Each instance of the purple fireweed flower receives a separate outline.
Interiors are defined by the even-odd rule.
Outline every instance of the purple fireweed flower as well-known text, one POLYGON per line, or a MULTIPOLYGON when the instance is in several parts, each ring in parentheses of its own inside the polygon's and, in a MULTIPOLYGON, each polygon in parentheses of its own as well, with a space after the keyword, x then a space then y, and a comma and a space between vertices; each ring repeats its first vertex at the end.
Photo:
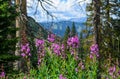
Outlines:
POLYGON ((98 46, 97 44, 93 44, 90 48, 91 53, 93 53, 97 55, 99 51, 98 46))
POLYGON ((97 44, 93 44, 90 48, 90 58, 93 58, 95 54, 96 57, 99 57, 99 49, 97 44))
POLYGON ((61 49, 60 45, 55 43, 53 43, 52 46, 53 52, 58 55, 61 55, 60 51, 61 49))
POLYGON ((68 46, 70 46, 74 48, 78 48, 79 43, 79 39, 78 36, 73 36, 75 37, 68 38, 67 42, 68 46))
POLYGON ((1 78, 5 77, 5 72, 3 70, 0 75, 0 77, 3 77, 1 78))
POLYGON ((79 59, 78 55, 76 55, 75 58, 77 61, 79 59))
POLYGON ((54 42, 55 40, 55 35, 53 34, 49 34, 47 39, 48 39, 49 42, 54 42))
POLYGON ((80 69, 85 69, 83 62, 80 62, 78 65, 78 67, 82 68, 80 69))
POLYGON ((29 53, 28 56, 31 56, 31 53, 29 53))
POLYGON ((79 40, 78 36, 74 36, 71 41, 72 41, 73 45, 71 46, 74 48, 78 48, 79 40))
POLYGON ((27 55, 25 53, 21 53, 21 56, 24 57, 27 55))
POLYGON ((36 39, 35 44, 37 48, 38 52, 37 50, 38 58, 38 63, 36 64, 40 65, 45 55, 44 44, 45 43, 44 40, 38 39, 36 39))
POLYGON ((59 79, 63 79, 61 78, 63 77, 61 73, 59 76, 59 79))
POLYGON ((78 68, 75 68, 75 71, 78 72, 78 68))
POLYGON ((64 48, 64 44, 62 44, 61 47, 61 51, 64 52, 65 46, 64 48))
POLYGON ((82 64, 81 69, 85 69, 85 66, 83 65, 82 64))
POLYGON ((115 65, 109 68, 109 75, 113 76, 113 75, 116 70, 116 66, 115 65))
POLYGON ((72 45, 72 41, 71 40, 72 38, 68 38, 67 42, 68 46, 71 46, 72 45))
POLYGON ((25 45, 21 45, 21 51, 24 52, 22 51, 26 50, 26 46, 25 45))
POLYGON ((27 79, 25 75, 23 79, 27 79))
POLYGON ((75 51, 74 53, 74 50, 71 49, 70 51, 71 55, 74 55, 75 51))
POLYGON ((21 53, 22 51, 21 56, 23 57, 27 56, 31 56, 30 52, 30 48, 28 43, 27 43, 23 45, 21 45, 21 53))
POLYGON ((44 46, 44 40, 36 39, 35 43, 36 47, 40 48, 39 49, 39 50, 43 48, 44 46))
POLYGON ((90 53, 90 58, 93 59, 94 55, 90 53))
POLYGON ((38 65, 40 65, 41 61, 40 57, 38 60, 38 65))
POLYGON ((61 73, 59 76, 59 79, 66 79, 61 73))
POLYGON ((93 44, 90 48, 91 52, 98 52, 98 45, 97 44, 93 44))
POLYGON ((110 79, 108 77, 105 79, 110 79))
POLYGON ((65 47, 63 43, 61 46, 61 55, 63 59, 66 58, 65 49, 65 47))
POLYGON ((119 76, 120 74, 120 69, 118 72, 119 76))
POLYGON ((45 50, 44 49, 39 52, 38 53, 38 65, 40 65, 40 64, 44 58, 45 54, 45 50))
POLYGON ((21 52, 24 52, 29 53, 30 51, 29 44, 27 43, 23 45, 21 45, 21 52))

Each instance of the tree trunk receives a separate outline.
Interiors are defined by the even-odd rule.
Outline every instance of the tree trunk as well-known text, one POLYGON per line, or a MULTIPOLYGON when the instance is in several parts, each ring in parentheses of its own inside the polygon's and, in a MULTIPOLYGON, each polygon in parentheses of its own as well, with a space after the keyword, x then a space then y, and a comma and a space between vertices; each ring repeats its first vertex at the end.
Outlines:
MULTIPOLYGON (((18 48, 20 48, 21 44, 21 43, 25 43, 27 41, 26 36, 26 29, 27 23, 26 19, 27 13, 26 4, 26 0, 15 0, 15 4, 17 5, 17 9, 16 10, 19 14, 20 15, 16 17, 16 28, 20 28, 18 29, 20 30, 16 31, 16 37, 20 38, 20 39, 16 45, 16 46, 17 50, 16 48, 15 55, 20 56, 20 50, 18 48), (22 38, 22 39, 21 40, 21 38, 22 38)), ((20 61, 16 61, 14 64, 14 66, 15 70, 19 70, 20 67, 21 69, 20 65, 21 67, 21 62, 20 61)))
MULTIPOLYGON (((97 45, 98 43, 98 47, 100 50, 100 44, 99 46, 100 38, 99 31, 100 33, 99 29, 100 31, 100 0, 93 0, 94 10, 94 20, 93 18, 94 31, 95 36, 94 41, 97 45)), ((99 69, 97 72, 98 73, 97 78, 97 79, 101 79, 99 72, 100 73, 100 58, 97 60, 99 61, 98 65, 98 69, 99 69)))
POLYGON ((94 26, 94 31, 95 37, 94 42, 99 45, 99 33, 100 19, 100 0, 93 0, 94 10, 94 18, 93 22, 94 26))

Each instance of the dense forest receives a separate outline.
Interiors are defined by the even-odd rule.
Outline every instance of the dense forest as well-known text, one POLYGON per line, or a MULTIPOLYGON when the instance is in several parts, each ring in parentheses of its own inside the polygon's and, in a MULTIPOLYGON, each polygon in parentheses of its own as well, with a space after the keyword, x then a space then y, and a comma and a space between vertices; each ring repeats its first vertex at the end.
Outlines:
MULTIPOLYGON (((79 32, 77 31, 78 27, 77 28, 75 22, 72 22, 72 23, 71 27, 67 25, 63 24, 66 28, 66 29, 63 36, 62 37, 58 35, 53 32, 51 27, 48 29, 44 28, 41 24, 37 23, 31 16, 28 16, 27 11, 27 4, 28 0, 0 0, 0 56, 0 79, 120 79, 120 0, 92 0, 88 3, 86 3, 86 7, 85 7, 87 19, 84 23, 85 27, 79 32)), ((53 0, 34 0, 32 1, 36 1, 36 5, 35 14, 40 6, 41 7, 46 15, 47 15, 52 18, 57 18, 45 7, 52 6, 54 9, 54 4, 53 0)), ((78 4, 85 1, 86 0, 74 0, 78 4)))

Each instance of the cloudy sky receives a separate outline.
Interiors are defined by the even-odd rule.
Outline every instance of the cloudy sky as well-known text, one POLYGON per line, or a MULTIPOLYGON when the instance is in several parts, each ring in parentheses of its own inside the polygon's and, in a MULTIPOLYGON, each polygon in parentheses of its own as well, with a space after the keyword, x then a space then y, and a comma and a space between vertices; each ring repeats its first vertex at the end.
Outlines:
MULTIPOLYGON (((90 0, 43 0, 47 2, 43 2, 43 4, 44 8, 50 12, 54 17, 57 17, 52 20, 56 21, 65 20, 76 19, 74 18, 78 19, 86 17, 86 13, 85 9, 86 7, 86 3, 90 2, 90 0), (54 6, 49 5, 49 3, 53 5, 54 6)), ((51 21, 52 19, 51 17, 46 14, 46 13, 40 5, 40 2, 37 6, 38 1, 37 3, 37 0, 27 0, 27 5, 28 9, 27 7, 28 11, 28 15, 31 16, 38 22, 51 21), (37 9, 36 11, 36 7, 38 7, 37 9)))

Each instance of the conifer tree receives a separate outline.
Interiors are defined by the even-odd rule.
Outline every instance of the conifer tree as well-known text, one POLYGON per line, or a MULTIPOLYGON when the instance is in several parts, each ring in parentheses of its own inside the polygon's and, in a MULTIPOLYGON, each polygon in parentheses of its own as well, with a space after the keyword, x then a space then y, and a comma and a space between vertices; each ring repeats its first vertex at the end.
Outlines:
POLYGON ((108 54, 111 54, 112 57, 120 57, 118 56, 119 54, 119 48, 117 47, 120 46, 119 44, 118 46, 118 43, 120 38, 119 35, 115 35, 119 33, 117 30, 117 29, 120 30, 119 28, 116 29, 116 27, 119 27, 119 26, 120 21, 119 23, 120 19, 119 21, 120 17, 119 13, 120 15, 119 9, 120 5, 120 1, 116 0, 103 0, 102 3, 102 9, 101 11, 103 12, 101 12, 103 16, 101 17, 105 19, 104 20, 102 23, 103 27, 102 25, 103 30, 102 28, 101 38, 102 38, 101 42, 105 44, 101 44, 101 48, 105 48, 101 51, 107 52, 111 52, 112 53, 107 53, 103 55, 106 57, 108 57, 108 54), (114 18, 115 16, 117 18, 114 18), (118 39, 118 40, 116 39, 117 37, 118 39), (114 17, 113 16, 114 14, 114 17))
MULTIPOLYGON (((17 38, 15 36, 16 30, 17 30, 14 25, 16 24, 14 24, 15 22, 15 17, 17 16, 17 12, 15 10, 16 7, 14 5, 10 4, 10 1, 8 0, 0 0, 0 20, 1 18, 0 23, 0 43, 1 41, 0 46, 0 67, 2 63, 3 64, 6 64, 6 66, 9 66, 7 65, 9 62, 14 62, 12 61, 16 60, 17 56, 14 55, 14 53, 16 46, 17 38)), ((8 68, 9 68, 11 67, 7 67, 7 70, 9 72, 8 68)), ((6 67, 4 67, 5 68, 6 70, 6 67)))
POLYGON ((63 42, 65 46, 65 50, 66 52, 67 45, 67 41, 70 36, 70 27, 68 25, 64 34, 63 41, 63 42))
POLYGON ((67 37, 70 37, 70 27, 68 25, 65 31, 63 40, 65 41, 69 38, 67 37))
POLYGON ((83 33, 81 31, 79 37, 80 35, 79 39, 80 43, 79 45, 78 54, 80 58, 83 58, 83 53, 84 55, 83 51, 84 53, 83 44, 83 33))
POLYGON ((76 35, 77 34, 76 29, 74 21, 72 24, 71 33, 71 37, 76 35))
MULTIPOLYGON (((101 58, 102 56, 101 60, 102 60, 101 62, 106 59, 111 55, 111 57, 115 59, 115 58, 119 58, 119 45, 120 47, 119 41, 120 37, 118 36, 120 35, 118 31, 117 30, 119 28, 119 22, 120 24, 119 20, 120 16, 119 15, 120 13, 118 9, 119 9, 118 6, 119 8, 120 1, 116 0, 93 0, 93 2, 88 5, 87 6, 87 12, 89 15, 88 14, 87 25, 89 26, 93 26, 96 28, 93 30, 97 29, 94 34, 93 35, 91 30, 91 34, 94 36, 95 33, 96 37, 96 39, 95 37, 96 41, 94 41, 99 43, 99 47, 100 51, 99 51, 101 58), (96 23, 97 23, 99 24, 96 25, 96 23), (91 17, 95 16, 94 17, 94 18, 91 17), (93 24, 92 22, 93 19, 93 24), (114 18, 113 16, 114 14, 114 18), (117 29, 115 29, 116 27, 117 29), (98 7, 100 8, 97 8, 98 7), (100 17, 102 18, 99 18, 100 17), (90 25, 91 24, 93 25, 90 25), (96 27, 97 25, 97 28, 96 27)), ((91 38, 87 38, 88 40, 91 38)), ((92 27, 91 28, 92 30, 92 27)))

